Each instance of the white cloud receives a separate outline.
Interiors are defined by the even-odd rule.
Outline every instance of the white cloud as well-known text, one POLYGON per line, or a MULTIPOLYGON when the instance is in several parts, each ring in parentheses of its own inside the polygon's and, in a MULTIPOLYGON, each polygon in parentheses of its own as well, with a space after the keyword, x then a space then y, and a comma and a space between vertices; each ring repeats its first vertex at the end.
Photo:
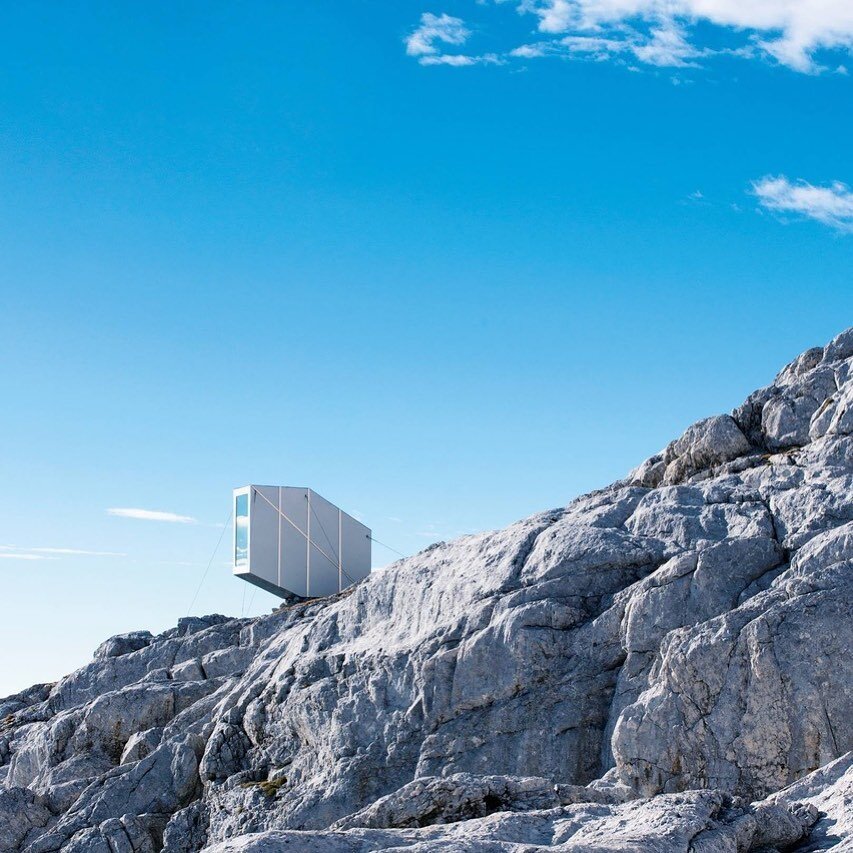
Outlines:
MULTIPOLYGON (((824 67, 819 57, 821 51, 853 53, 853 0, 510 0, 494 0, 497 5, 513 5, 520 13, 532 16, 544 41, 508 49, 505 56, 525 59, 553 55, 601 60, 614 57, 624 63, 629 56, 649 66, 682 68, 695 65, 700 59, 718 55, 770 59, 799 72, 816 73, 831 69, 844 74, 844 65, 836 62, 824 67), (727 46, 711 48, 697 41, 697 25, 701 24, 718 27, 727 46)), ((470 33, 460 19, 424 14, 420 25, 406 41, 410 56, 438 55, 437 40, 461 45, 470 33), (448 20, 462 30, 449 30, 454 41, 444 37, 448 20)))
POLYGON ((159 511, 134 508, 111 508, 106 511, 112 516, 142 520, 187 524, 196 524, 199 522, 195 518, 170 512, 159 511))
POLYGON ((466 55, 450 54, 422 56, 419 60, 420 64, 425 65, 445 65, 457 67, 469 66, 475 64, 476 60, 472 57, 466 55))
POLYGON ((0 559, 11 559, 32 561, 39 560, 47 560, 58 559, 53 557, 42 554, 15 552, 5 552, 0 554, 0 559))
MULTIPOLYGON (((684 29, 675 22, 669 21, 652 28, 646 35, 629 29, 611 35, 575 34, 562 37, 555 43, 570 55, 581 56, 601 61, 622 54, 651 66, 683 68, 697 66, 696 59, 703 54, 686 40, 684 29)), ((545 54, 540 45, 538 55, 545 54)), ((514 51, 513 55, 524 55, 514 51)))
POLYGON ((648 40, 632 46, 632 51, 638 60, 650 65, 665 67, 679 67, 696 66, 694 60, 699 54, 696 48, 689 44, 685 36, 685 30, 679 23, 673 20, 664 20, 662 24, 651 29, 648 40))
POLYGON ((439 53, 437 43, 441 43, 458 46, 464 44, 471 32, 466 28, 463 20, 446 14, 436 15, 428 12, 422 14, 419 26, 404 40, 407 54, 411 56, 432 56, 439 53))
POLYGON ((34 560, 41 559, 54 559, 64 556, 87 556, 110 557, 127 557, 125 553, 70 548, 52 547, 23 547, 12 545, 0 545, 0 551, 10 553, 0 553, 0 558, 15 559, 13 558, 34 560))
POLYGON ((571 35, 560 39, 558 44, 566 49, 571 54, 584 54, 596 59, 606 59, 613 55, 628 51, 631 47, 629 42, 621 40, 597 36, 579 35, 571 35))
POLYGON ((61 555, 74 556, 93 556, 116 557, 127 557, 126 553, 103 551, 81 549, 63 548, 41 547, 39 548, 32 548, 27 550, 40 553, 61 555))
POLYGON ((783 175, 778 176, 766 176, 752 183, 752 190, 762 207, 775 213, 792 214, 812 219, 842 231, 853 231, 853 192, 846 184, 836 181, 826 186, 815 186, 802 180, 792 181, 783 175))
POLYGON ((499 57, 495 54, 486 54, 478 56, 473 56, 462 54, 440 54, 440 55, 421 56, 418 61, 423 65, 445 65, 455 67, 463 67, 486 64, 503 64, 504 60, 499 57))
POLYGON ((550 46, 546 43, 537 43, 535 44, 525 44, 511 50, 508 55, 512 57, 525 58, 537 58, 545 56, 550 46))
POLYGON ((695 191, 688 193, 681 203, 697 206, 711 206, 712 204, 708 200, 703 192, 697 189, 695 191))
POLYGON ((705 22, 740 33, 746 42, 752 41, 762 51, 783 64, 800 71, 812 72, 818 70, 813 54, 820 49, 850 50, 853 45, 853 4, 848 0, 522 0, 521 9, 538 16, 540 31, 547 33, 599 30, 603 28, 646 25, 651 27, 650 55, 660 61, 668 56, 677 61, 681 55, 677 45, 673 52, 665 47, 675 29, 705 22), (658 34, 658 30, 663 32, 663 45, 658 34))

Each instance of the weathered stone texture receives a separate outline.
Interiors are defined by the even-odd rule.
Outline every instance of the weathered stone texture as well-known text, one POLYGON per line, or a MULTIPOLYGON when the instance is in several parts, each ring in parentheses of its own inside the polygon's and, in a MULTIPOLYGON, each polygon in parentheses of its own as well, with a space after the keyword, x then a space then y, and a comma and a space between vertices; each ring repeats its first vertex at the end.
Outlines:
POLYGON ((40 685, 0 703, 0 852, 188 853, 207 847, 218 851, 535 850, 730 853, 805 845, 852 846, 850 755, 853 742, 853 330, 802 355, 731 414, 703 419, 617 484, 501 530, 440 544, 390 566, 339 597, 289 604, 260 619, 190 618, 158 637, 141 630, 111 638, 99 647, 92 662, 54 685, 40 685))

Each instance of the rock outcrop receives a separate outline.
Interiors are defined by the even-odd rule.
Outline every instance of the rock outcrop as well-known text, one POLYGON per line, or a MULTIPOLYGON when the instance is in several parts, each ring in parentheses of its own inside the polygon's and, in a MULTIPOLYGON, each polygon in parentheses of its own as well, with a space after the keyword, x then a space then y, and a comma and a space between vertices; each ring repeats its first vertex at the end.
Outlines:
POLYGON ((0 702, 0 852, 189 853, 196 850, 411 851, 692 851, 698 853, 853 848, 853 701, 853 329, 802 355, 734 412, 700 421, 623 481, 498 531, 439 544, 373 575, 338 597, 287 604, 265 618, 189 618, 159 637, 140 631, 113 637, 99 647, 92 662, 54 685, 40 685, 0 702))

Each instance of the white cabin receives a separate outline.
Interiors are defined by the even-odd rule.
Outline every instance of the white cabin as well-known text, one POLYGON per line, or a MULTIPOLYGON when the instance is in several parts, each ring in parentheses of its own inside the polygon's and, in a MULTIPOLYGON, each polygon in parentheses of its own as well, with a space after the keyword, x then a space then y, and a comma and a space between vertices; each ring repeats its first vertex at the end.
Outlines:
POLYGON ((233 574, 271 593, 285 597, 290 593, 305 597, 317 597, 335 594, 366 577, 371 571, 371 530, 309 488, 248 485, 234 490, 234 554, 233 574))

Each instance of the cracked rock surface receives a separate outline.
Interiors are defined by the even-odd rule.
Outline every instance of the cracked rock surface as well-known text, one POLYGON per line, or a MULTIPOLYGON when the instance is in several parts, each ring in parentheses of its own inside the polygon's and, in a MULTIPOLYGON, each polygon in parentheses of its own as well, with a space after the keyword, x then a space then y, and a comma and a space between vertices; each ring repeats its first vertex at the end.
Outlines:
POLYGON ((250 619, 188 618, 159 637, 140 630, 110 638, 98 648, 91 663, 60 681, 0 700, 0 852, 187 853, 201 849, 327 853, 396 850, 742 853, 752 850, 853 850, 853 329, 799 357, 730 414, 703 419, 620 482, 500 530, 439 544, 393 565, 339 596, 284 605, 269 616, 250 619))

